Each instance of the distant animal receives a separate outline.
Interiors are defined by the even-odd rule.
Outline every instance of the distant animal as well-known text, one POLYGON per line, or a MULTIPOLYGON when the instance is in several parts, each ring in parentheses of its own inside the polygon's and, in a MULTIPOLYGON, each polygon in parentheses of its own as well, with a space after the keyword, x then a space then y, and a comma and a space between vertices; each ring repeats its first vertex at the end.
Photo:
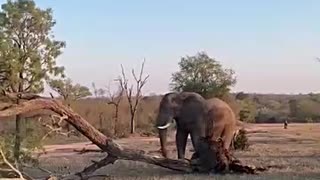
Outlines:
POLYGON ((176 143, 178 159, 184 159, 187 140, 188 135, 190 134, 193 147, 195 151, 194 157, 198 157, 200 137, 206 137, 210 136, 213 140, 221 137, 224 142, 224 148, 229 149, 234 133, 236 125, 236 118, 231 108, 227 103, 217 98, 205 99, 198 93, 190 92, 184 92, 180 93, 172 92, 164 95, 160 103, 159 110, 156 121, 156 125, 159 131, 159 135, 162 155, 167 158, 167 130, 174 120, 176 121, 177 130, 176 135, 176 143))
POLYGON ((286 119, 284 122, 284 129, 287 129, 288 125, 288 121, 286 119))

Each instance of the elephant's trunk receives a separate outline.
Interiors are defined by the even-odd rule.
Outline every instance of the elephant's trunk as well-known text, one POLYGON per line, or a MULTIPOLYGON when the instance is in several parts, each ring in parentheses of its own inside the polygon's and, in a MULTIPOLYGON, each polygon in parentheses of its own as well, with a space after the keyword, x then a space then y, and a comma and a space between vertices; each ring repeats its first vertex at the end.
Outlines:
POLYGON ((172 124, 172 113, 169 111, 165 109, 161 109, 161 110, 158 115, 156 122, 156 126, 159 132, 160 143, 161 147, 162 155, 167 158, 167 134, 169 126, 172 124))
POLYGON ((161 148, 162 155, 166 158, 168 157, 167 152, 167 129, 163 129, 159 130, 159 136, 160 140, 161 148))

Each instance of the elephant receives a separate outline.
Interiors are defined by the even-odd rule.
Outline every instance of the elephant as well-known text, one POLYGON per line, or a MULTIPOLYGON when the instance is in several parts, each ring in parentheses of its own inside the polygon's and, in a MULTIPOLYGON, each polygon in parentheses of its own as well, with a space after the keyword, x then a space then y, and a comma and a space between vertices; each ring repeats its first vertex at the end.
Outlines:
POLYGON ((205 99, 199 94, 194 92, 183 92, 179 93, 175 92, 169 92, 162 97, 159 107, 159 112, 156 119, 156 126, 158 127, 162 156, 166 158, 168 157, 167 152, 167 130, 175 119, 177 128, 176 137, 176 144, 178 159, 185 159, 185 152, 188 134, 190 134, 191 139, 195 152, 192 157, 194 158, 198 157, 200 137, 207 137, 216 138, 221 137, 224 142, 224 148, 229 149, 233 136, 236 125, 236 117, 229 105, 223 101, 217 98, 205 99))

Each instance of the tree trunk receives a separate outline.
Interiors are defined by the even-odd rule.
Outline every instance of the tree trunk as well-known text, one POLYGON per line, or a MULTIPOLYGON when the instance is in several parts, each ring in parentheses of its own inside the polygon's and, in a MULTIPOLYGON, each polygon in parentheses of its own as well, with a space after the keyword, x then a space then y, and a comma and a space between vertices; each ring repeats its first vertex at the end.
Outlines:
POLYGON ((15 119, 16 119, 15 136, 14 153, 14 157, 17 164, 20 164, 20 154, 21 144, 22 138, 21 140, 22 135, 21 137, 21 132, 22 128, 21 127, 22 123, 22 119, 20 115, 16 115, 15 119))
POLYGON ((134 119, 134 115, 131 115, 131 129, 130 133, 133 134, 135 133, 135 126, 134 119))
POLYGON ((118 134, 118 116, 119 108, 117 104, 115 108, 115 112, 114 127, 114 135, 117 136, 118 134))
MULTIPOLYGON (((70 130, 70 124, 68 123, 66 123, 66 129, 68 133, 70 130)), ((69 103, 67 104, 68 108, 71 108, 71 104, 69 103)), ((70 137, 69 133, 67 136, 70 137)))
MULTIPOLYGON (((18 169, 20 169, 20 153, 21 149, 22 133, 22 118, 20 114, 17 114, 15 117, 16 122, 15 133, 14 151, 14 158, 18 169)), ((18 98, 16 102, 19 106, 20 103, 20 101, 18 98)))
POLYGON ((101 131, 103 128, 103 114, 101 111, 99 114, 99 124, 101 131))

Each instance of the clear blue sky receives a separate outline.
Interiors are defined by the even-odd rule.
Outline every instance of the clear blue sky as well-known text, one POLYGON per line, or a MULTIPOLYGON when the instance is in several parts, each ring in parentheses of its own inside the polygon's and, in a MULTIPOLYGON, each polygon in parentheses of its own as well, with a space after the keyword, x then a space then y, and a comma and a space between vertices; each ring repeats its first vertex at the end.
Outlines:
POLYGON ((231 68, 235 70, 238 81, 233 91, 259 92, 266 93, 297 93, 320 92, 320 63, 315 62, 315 57, 320 55, 320 0, 270 0, 266 1, 248 0, 237 1, 205 0, 200 1, 176 0, 151 1, 147 0, 128 1, 93 0, 89 1, 71 0, 60 1, 44 0, 37 0, 36 3, 43 7, 52 7, 57 24, 54 30, 57 38, 66 41, 67 46, 58 62, 66 67, 66 74, 76 82, 89 86, 94 82, 99 86, 104 86, 120 73, 121 62, 127 69, 134 68, 138 69, 142 60, 146 57, 146 65, 145 72, 150 74, 150 79, 145 88, 145 93, 162 93, 167 92, 171 74, 178 70, 178 62, 181 56, 193 55, 199 51, 204 51, 222 63, 224 67, 231 68))

